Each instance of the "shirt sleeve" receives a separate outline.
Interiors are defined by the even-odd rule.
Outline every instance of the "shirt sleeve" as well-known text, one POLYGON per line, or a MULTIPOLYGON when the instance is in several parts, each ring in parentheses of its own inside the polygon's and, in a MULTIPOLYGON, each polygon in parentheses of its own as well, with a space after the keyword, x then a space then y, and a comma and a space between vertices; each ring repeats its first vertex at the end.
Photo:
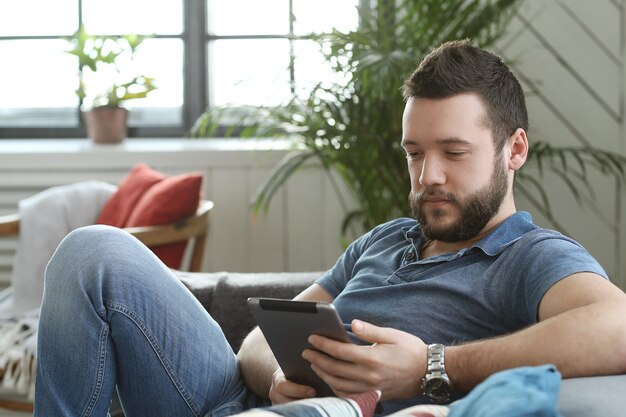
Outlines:
POLYGON ((364 251, 372 231, 370 231, 351 243, 337 261, 334 266, 323 275, 315 281, 334 297, 337 297, 343 290, 351 278, 354 267, 359 258, 364 251))
POLYGON ((319 278, 316 283, 322 287, 334 297, 336 297, 343 291, 347 284, 354 275, 355 267, 358 260, 369 247, 380 238, 391 233, 401 233, 402 226, 407 226, 415 224, 414 219, 404 218, 400 218, 377 226, 351 243, 332 268, 319 278))
POLYGON ((518 300, 523 301, 524 305, 520 305, 518 310, 526 313, 525 321, 533 323, 538 321, 538 310, 540 302, 545 294, 554 284, 571 275, 584 272, 596 273, 608 280, 608 275, 601 266, 584 247, 575 241, 557 232, 541 229, 528 233, 528 241, 521 248, 524 253, 517 257, 519 262, 516 271, 523 271, 523 276, 517 279, 517 292, 519 296, 518 300))

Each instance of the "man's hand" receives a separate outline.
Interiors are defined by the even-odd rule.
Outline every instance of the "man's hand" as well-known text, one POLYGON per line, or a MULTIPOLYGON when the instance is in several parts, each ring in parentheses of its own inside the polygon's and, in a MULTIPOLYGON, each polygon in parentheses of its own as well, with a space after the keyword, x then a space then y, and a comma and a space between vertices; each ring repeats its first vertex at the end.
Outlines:
POLYGON ((315 390, 311 387, 295 383, 291 381, 287 380, 282 370, 279 368, 274 373, 272 377, 272 383, 269 392, 269 397, 273 405, 280 404, 301 399, 310 398, 315 396, 315 390))
POLYGON ((411 398, 421 392, 420 383, 426 371, 427 359, 427 347, 421 339, 408 333, 396 329, 378 327, 359 320, 352 320, 352 332, 361 339, 372 344, 368 346, 360 346, 337 341, 317 335, 310 336, 309 341, 320 352, 305 350, 302 356, 312 364, 312 368, 333 390, 338 396, 373 391, 377 389, 382 390, 382 400, 411 398))

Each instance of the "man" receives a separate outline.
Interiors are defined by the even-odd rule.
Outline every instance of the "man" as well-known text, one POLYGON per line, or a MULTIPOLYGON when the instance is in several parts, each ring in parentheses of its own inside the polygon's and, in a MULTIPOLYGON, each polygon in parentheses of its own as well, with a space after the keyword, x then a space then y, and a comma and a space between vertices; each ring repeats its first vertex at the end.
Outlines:
MULTIPOLYGON (((515 366, 554 363, 565 377, 626 372, 626 295, 609 282, 600 265, 576 242, 557 233, 535 227, 528 214, 516 211, 512 190, 515 172, 523 166, 528 152, 526 107, 520 84, 499 58, 464 41, 445 44, 428 55, 405 84, 406 105, 402 141, 411 178, 410 204, 416 219, 398 219, 379 226, 352 243, 333 268, 296 299, 333 302, 360 344, 347 344, 312 335, 309 342, 318 349, 302 352, 315 371, 338 395, 381 390, 385 415, 413 403, 431 400, 444 402, 467 391, 494 372, 515 366)), ((127 415, 231 415, 247 407, 291 401, 316 395, 312 389, 286 380, 257 328, 246 338, 236 359, 216 324, 186 290, 152 254, 125 233, 111 228, 91 227, 73 232, 60 246, 48 267, 40 328, 35 414, 43 416, 105 415, 116 382, 127 415)))

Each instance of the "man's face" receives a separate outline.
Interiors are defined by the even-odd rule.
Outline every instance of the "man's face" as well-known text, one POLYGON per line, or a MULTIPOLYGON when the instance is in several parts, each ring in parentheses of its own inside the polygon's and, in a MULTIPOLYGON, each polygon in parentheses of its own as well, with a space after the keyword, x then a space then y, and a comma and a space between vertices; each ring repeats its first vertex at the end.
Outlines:
POLYGON ((422 227, 423 235, 429 239, 447 242, 461 242, 476 237, 498 212, 508 191, 508 175, 501 155, 496 155, 491 131, 486 122, 486 109, 476 94, 466 93, 443 99, 410 99, 407 103, 403 119, 403 146, 407 153, 408 167, 412 185, 409 201, 413 214, 422 227))

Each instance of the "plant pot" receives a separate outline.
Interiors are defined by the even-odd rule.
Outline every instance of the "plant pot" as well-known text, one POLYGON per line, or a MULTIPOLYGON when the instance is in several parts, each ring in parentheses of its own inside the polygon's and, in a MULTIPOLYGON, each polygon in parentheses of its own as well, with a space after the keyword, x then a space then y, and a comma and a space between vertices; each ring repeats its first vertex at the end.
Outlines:
POLYGON ((121 142, 126 138, 127 130, 128 110, 120 107, 98 107, 83 113, 87 129, 88 137, 92 139, 95 143, 112 144, 121 142))

